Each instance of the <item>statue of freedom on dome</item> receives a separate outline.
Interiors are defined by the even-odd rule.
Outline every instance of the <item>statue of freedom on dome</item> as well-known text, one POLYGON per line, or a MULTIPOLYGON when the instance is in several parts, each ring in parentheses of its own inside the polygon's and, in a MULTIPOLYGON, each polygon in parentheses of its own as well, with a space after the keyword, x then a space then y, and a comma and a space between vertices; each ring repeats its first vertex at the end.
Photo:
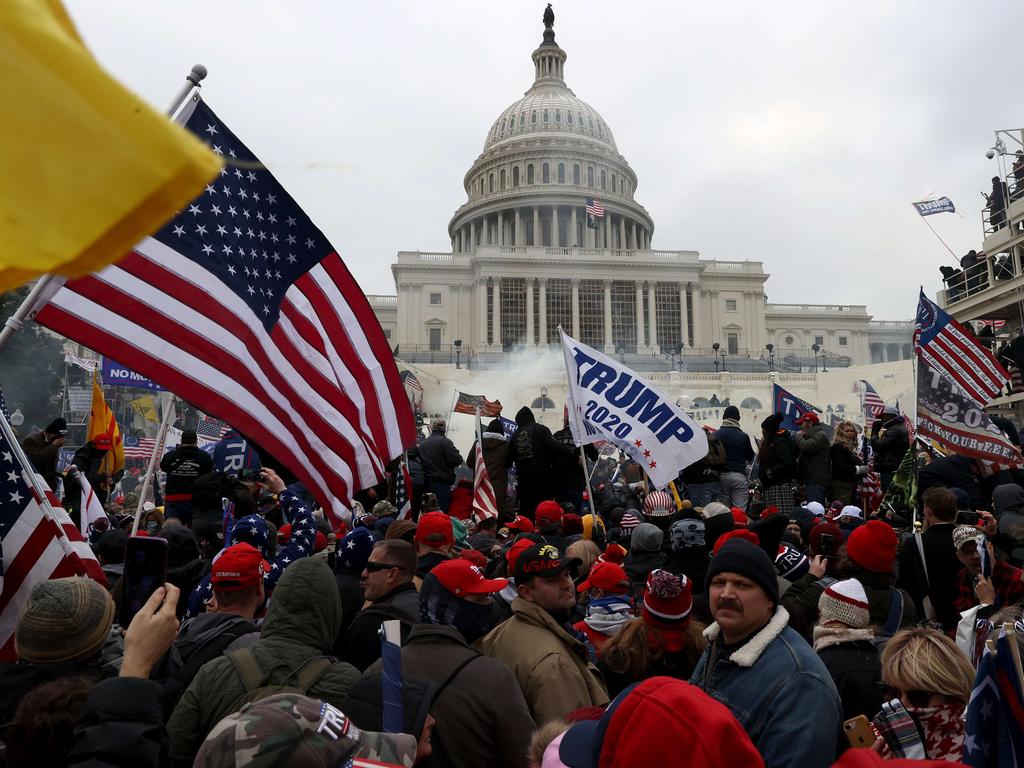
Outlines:
POLYGON ((543 16, 543 23, 547 29, 552 29, 554 21, 554 14, 551 3, 548 3, 543 16))

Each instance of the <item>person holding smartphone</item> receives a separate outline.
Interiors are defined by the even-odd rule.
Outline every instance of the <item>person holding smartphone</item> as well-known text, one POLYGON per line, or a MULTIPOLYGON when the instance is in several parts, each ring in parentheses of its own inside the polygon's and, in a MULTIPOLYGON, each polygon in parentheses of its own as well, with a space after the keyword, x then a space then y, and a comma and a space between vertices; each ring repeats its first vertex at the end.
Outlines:
POLYGON ((956 578, 956 597, 953 603, 958 611, 963 612, 977 605, 1001 607, 1021 602, 1024 598, 1024 571, 994 558, 994 548, 979 528, 961 524, 953 530, 953 545, 958 559, 963 566, 956 578), (987 554, 990 576, 986 578, 983 558, 987 554))

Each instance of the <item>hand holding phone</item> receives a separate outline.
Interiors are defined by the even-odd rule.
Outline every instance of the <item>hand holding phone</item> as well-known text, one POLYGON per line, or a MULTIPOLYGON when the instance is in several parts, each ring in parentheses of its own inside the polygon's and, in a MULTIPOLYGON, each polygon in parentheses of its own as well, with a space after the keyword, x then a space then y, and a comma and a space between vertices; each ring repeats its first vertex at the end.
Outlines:
POLYGON ((870 748, 875 742, 877 738, 876 734, 867 718, 863 715, 859 715, 844 722, 843 729, 851 748, 870 748))
POLYGON ((128 628, 137 612, 142 608, 157 589, 163 586, 166 581, 168 557, 168 542, 162 538, 143 536, 133 536, 128 539, 123 580, 123 591, 119 608, 118 621, 121 627, 128 628))

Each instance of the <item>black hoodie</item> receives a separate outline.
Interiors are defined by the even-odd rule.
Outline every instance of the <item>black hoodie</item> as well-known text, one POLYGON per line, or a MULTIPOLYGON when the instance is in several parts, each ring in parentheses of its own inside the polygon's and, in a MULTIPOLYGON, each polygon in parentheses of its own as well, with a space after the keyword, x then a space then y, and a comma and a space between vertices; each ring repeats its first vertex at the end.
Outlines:
POLYGON ((537 423, 530 408, 523 406, 516 415, 517 431, 513 437, 512 450, 517 472, 528 474, 549 473, 552 461, 556 456, 570 461, 576 453, 572 448, 559 444, 546 426, 537 423))

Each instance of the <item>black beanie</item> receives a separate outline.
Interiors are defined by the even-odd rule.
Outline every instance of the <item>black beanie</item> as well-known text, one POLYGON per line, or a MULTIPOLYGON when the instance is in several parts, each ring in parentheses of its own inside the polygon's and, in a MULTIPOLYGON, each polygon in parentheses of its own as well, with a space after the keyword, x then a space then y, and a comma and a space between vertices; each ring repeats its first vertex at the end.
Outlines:
POLYGON ((763 420, 761 424, 762 429, 766 430, 769 432, 774 433, 778 431, 784 418, 783 413, 775 413, 770 415, 763 420))
POLYGON ((51 422, 44 430, 45 433, 65 436, 68 431, 66 420, 62 417, 58 417, 51 422))
POLYGON ((723 412, 723 418, 727 419, 740 420, 740 413, 738 408, 733 405, 729 405, 723 412))
POLYGON ((725 572, 735 573, 750 579, 762 587, 774 604, 778 605, 780 600, 777 571, 772 561, 762 548, 748 541, 741 539, 729 539, 713 557, 707 573, 706 582, 709 587, 715 575, 725 572))

